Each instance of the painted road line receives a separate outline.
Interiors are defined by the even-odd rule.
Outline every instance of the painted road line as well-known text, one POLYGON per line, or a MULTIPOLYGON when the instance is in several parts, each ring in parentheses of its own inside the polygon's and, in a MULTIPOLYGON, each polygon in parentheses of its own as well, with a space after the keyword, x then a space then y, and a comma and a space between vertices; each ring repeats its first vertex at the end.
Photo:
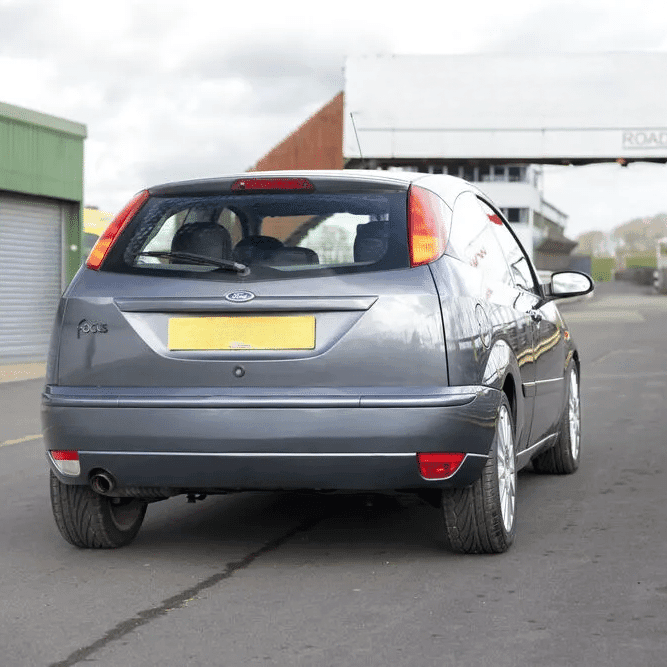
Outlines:
POLYGON ((0 447, 18 444, 39 439, 43 438, 41 434, 37 434, 35 435, 31 435, 16 439, 0 442, 0 447))

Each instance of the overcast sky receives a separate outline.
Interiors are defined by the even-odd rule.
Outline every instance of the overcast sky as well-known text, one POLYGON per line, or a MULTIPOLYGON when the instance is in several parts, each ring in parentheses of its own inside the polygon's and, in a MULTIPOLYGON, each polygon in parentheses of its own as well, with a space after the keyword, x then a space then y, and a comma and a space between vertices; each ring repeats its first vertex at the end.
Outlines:
MULTIPOLYGON (((407 3, 338 0, 334 2, 194 0, 118 0, 102 3, 91 0, 0 0, 0 101, 85 123, 88 129, 85 157, 85 203, 115 213, 137 190, 156 183, 244 171, 344 87, 343 66, 346 55, 405 53, 515 53, 558 52, 667 51, 667 4, 652 0, 479 0, 468 2, 411 0, 407 3)), ((667 170, 664 165, 634 164, 623 170, 616 165, 546 168, 544 198, 570 215, 567 233, 573 237, 586 230, 610 228, 631 219, 667 211, 667 170)))

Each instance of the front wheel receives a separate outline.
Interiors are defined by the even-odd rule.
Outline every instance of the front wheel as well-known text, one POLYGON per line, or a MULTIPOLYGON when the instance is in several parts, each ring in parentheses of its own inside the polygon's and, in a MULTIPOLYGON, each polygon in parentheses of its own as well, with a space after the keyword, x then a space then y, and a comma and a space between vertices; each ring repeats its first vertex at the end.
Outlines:
POLYGON ((488 459, 478 480, 468 487, 443 491, 442 506, 448 543, 453 550, 462 553, 503 553, 510 547, 515 537, 517 479, 514 428, 509 401, 503 396, 495 427, 495 433, 488 459))
POLYGON ((115 548, 129 544, 136 536, 143 522, 147 505, 146 501, 130 498, 115 498, 99 495, 87 486, 63 484, 50 470, 50 481, 51 503, 56 524, 64 539, 75 546, 83 548, 115 548))
POLYGON ((566 379, 567 384, 565 409, 563 414, 557 442, 550 448, 532 459, 533 467, 536 472, 556 474, 572 474, 578 469, 580 460, 581 422, 581 411, 578 375, 574 364, 571 364, 566 379))

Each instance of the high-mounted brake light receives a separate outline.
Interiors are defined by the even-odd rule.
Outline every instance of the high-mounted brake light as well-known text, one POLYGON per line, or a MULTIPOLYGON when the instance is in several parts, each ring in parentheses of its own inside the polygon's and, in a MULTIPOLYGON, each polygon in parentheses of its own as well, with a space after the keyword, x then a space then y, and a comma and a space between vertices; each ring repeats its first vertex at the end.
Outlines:
POLYGON ((446 218, 445 204, 438 196, 426 189, 412 185, 409 191, 408 208, 408 236, 411 267, 427 264, 439 258, 444 253, 447 241, 446 218))
POLYGON ((465 457, 465 453, 418 453, 417 458, 421 476, 427 479, 446 479, 452 476, 459 468, 465 457))
POLYGON ((62 474, 76 476, 80 475, 80 467, 78 451, 72 450, 51 450, 50 453, 52 459, 56 467, 62 474))
POLYGON ((231 190, 236 193, 264 191, 305 191, 309 192, 315 189, 311 181, 307 178, 299 177, 282 178, 244 178, 236 180, 231 186, 231 190))
POLYGON ((145 190, 138 193, 118 214, 103 233, 94 246, 86 262, 86 266, 91 269, 98 270, 119 235, 149 197, 149 191, 145 190))

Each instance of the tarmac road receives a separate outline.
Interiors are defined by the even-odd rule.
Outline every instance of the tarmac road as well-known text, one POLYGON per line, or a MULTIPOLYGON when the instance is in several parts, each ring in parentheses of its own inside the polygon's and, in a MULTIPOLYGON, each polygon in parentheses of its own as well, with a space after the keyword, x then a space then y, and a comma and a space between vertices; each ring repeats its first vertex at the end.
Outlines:
POLYGON ((208 499, 193 506, 178 498, 150 506, 144 526, 133 545, 116 551, 80 551, 63 542, 52 520, 47 491, 48 474, 38 427, 40 379, 0 385, 0 541, 0 663, 5 667, 33 665, 220 665, 496 666, 664 666, 667 662, 667 344, 667 297, 652 295, 646 288, 624 284, 602 285, 593 299, 562 308, 583 360, 582 396, 584 427, 581 469, 571 477, 541 476, 525 470, 519 477, 518 537, 510 552, 497 556, 456 556, 442 549, 439 511, 413 500, 385 500, 368 507, 364 497, 314 497, 284 494, 246 494, 208 499))

